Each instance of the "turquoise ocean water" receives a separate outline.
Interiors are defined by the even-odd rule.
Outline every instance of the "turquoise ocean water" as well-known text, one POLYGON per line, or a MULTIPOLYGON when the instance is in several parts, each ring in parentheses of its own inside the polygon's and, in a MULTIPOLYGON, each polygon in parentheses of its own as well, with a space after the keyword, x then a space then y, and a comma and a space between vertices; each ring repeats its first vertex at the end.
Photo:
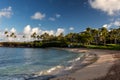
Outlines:
POLYGON ((46 49, 34 48, 7 48, 1 47, 0 50, 0 80, 21 80, 23 79, 19 79, 22 77, 15 78, 15 79, 13 78, 17 76, 16 75, 32 74, 37 72, 48 70, 56 66, 60 65, 64 66, 68 66, 70 61, 71 61, 79 57, 80 55, 81 54, 76 54, 72 52, 56 49, 50 48, 46 49))

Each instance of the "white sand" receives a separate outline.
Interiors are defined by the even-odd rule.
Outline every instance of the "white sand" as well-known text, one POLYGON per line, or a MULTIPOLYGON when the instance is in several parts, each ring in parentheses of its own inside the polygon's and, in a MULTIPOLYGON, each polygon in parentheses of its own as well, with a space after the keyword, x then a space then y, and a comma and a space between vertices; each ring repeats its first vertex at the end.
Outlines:
POLYGON ((113 64, 115 60, 113 57, 113 54, 111 53, 120 53, 120 51, 105 50, 90 49, 81 49, 78 48, 74 49, 68 49, 66 50, 77 52, 86 52, 90 53, 97 54, 99 58, 98 59, 95 63, 89 65, 79 70, 74 73, 72 73, 66 76, 67 75, 53 79, 52 80, 93 80, 95 78, 102 77, 100 76, 105 76, 105 75, 108 71, 109 69, 113 64), (68 78, 68 77, 72 77, 69 79, 68 78))

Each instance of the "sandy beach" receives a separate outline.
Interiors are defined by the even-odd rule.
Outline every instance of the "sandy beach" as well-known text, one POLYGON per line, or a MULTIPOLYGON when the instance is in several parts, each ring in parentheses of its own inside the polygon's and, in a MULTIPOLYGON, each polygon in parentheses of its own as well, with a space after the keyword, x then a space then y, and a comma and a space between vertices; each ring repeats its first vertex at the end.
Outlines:
MULTIPOLYGON (((50 80, 92 80, 96 78, 101 77, 106 75, 109 69, 114 63, 114 61, 117 59, 113 58, 114 53, 120 53, 120 51, 106 50, 92 49, 82 49, 76 48, 72 49, 72 48, 70 49, 66 48, 65 50, 73 51, 74 52, 79 52, 77 53, 82 52, 92 54, 96 54, 98 57, 97 61, 96 61, 93 63, 84 67, 85 68, 80 69, 73 73, 63 76, 52 79, 50 80)), ((90 60, 86 61, 89 62, 89 61, 90 60)))

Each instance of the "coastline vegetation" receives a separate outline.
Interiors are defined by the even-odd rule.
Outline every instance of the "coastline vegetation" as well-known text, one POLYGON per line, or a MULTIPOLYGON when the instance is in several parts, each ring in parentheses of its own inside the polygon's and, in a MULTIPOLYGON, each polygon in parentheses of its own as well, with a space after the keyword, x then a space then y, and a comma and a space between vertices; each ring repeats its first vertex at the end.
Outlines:
MULTIPOLYGON (((35 32, 31 35, 31 38, 35 39, 33 40, 35 41, 27 42, 1 42, 0 44, 1 46, 10 47, 34 47, 38 48, 53 47, 70 47, 74 48, 79 47, 85 48, 100 49, 105 49, 120 50, 120 27, 116 29, 112 29, 108 30, 108 29, 104 27, 97 29, 92 28, 88 27, 85 31, 78 33, 70 33, 65 35, 62 33, 58 36, 50 35, 46 33, 45 33, 41 35, 35 33, 37 32, 35 32)), ((6 32, 3 33, 7 36, 6 37, 18 38, 17 37, 14 32, 9 35, 8 36, 8 32, 6 32)), ((22 37, 25 38, 25 36, 22 37)))

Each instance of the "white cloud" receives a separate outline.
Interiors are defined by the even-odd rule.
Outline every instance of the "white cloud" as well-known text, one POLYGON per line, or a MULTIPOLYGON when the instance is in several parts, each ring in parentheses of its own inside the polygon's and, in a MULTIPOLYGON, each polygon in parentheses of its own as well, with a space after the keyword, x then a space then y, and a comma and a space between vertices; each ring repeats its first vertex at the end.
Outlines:
POLYGON ((40 20, 44 19, 46 15, 39 12, 37 12, 32 16, 31 17, 31 18, 36 20, 40 20))
POLYGON ((60 18, 62 16, 59 14, 54 15, 57 17, 55 18, 60 18))
POLYGON ((55 21, 56 19, 52 17, 50 17, 49 20, 51 21, 55 21))
POLYGON ((33 34, 35 31, 37 35, 38 34, 41 35, 41 34, 48 33, 50 35, 54 35, 56 33, 52 30, 43 30, 39 29, 39 27, 32 28, 30 27, 32 26, 28 25, 24 28, 23 32, 25 35, 30 37, 32 33, 33 34))
POLYGON ((29 25, 27 25, 24 29, 23 33, 26 35, 30 35, 31 33, 31 26, 29 25))
POLYGON ((54 35, 54 31, 52 30, 50 30, 49 33, 49 35, 54 35))
POLYGON ((12 11, 12 7, 10 5, 8 8, 4 8, 0 10, 0 17, 3 17, 10 18, 13 13, 12 11))
POLYGON ((9 31, 12 33, 16 33, 16 29, 14 28, 13 28, 9 31))
POLYGON ((89 2, 92 8, 100 10, 105 12, 109 15, 118 15, 118 14, 120 11, 120 0, 89 0, 89 2))
POLYGON ((44 30, 46 31, 42 31, 42 34, 46 33, 50 35, 54 35, 55 32, 52 30, 48 31, 50 30, 44 30))
POLYGON ((102 26, 108 29, 115 27, 118 28, 120 25, 120 20, 118 19, 108 24, 105 24, 102 26))
POLYGON ((35 28, 34 27, 31 31, 31 34, 36 33, 37 35, 40 31, 38 27, 35 28))
POLYGON ((104 24, 103 27, 107 28, 109 26, 106 24, 104 24))
POLYGON ((44 34, 45 33, 49 33, 47 34, 57 36, 60 35, 62 33, 64 33, 66 31, 62 28, 58 28, 56 31, 52 30, 43 30, 38 27, 33 28, 32 29, 30 25, 28 25, 24 28, 23 33, 24 34, 29 37, 32 35, 30 34, 33 34, 35 32, 40 35, 44 34))
POLYGON ((118 20, 113 23, 115 26, 120 26, 120 20, 119 22, 118 20))
POLYGON ((50 35, 59 36, 62 32, 64 35, 65 30, 63 28, 59 28, 56 30, 43 30, 38 27, 31 28, 31 26, 30 25, 26 25, 24 28, 23 32, 21 33, 17 32, 15 28, 13 28, 9 30, 7 28, 3 31, 0 31, 1 34, 0 35, 1 39, 3 39, 3 41, 12 41, 10 42, 14 41, 18 42, 22 41, 20 42, 28 41, 32 41, 37 40, 32 38, 31 39, 31 35, 35 32, 39 35, 41 35, 45 33, 48 33, 50 35), (8 31, 9 32, 8 35, 10 35, 13 31, 17 37, 16 38, 8 37, 5 36, 4 31, 8 31), (25 37, 26 38, 23 38, 23 34, 25 37))
POLYGON ((108 29, 113 25, 110 24, 105 24, 102 26, 108 29))
POLYGON ((8 28, 5 28, 5 31, 8 31, 8 28))
POLYGON ((69 30, 74 30, 74 27, 70 27, 69 30))
POLYGON ((58 28, 56 34, 56 36, 59 36, 60 34, 65 32, 66 31, 62 28, 58 28))
POLYGON ((42 33, 40 34, 48 33, 50 35, 59 36, 60 34, 65 32, 65 30, 61 28, 58 28, 56 31, 52 30, 41 30, 42 33))
POLYGON ((55 14, 54 17, 50 17, 49 19, 50 21, 54 21, 62 16, 59 14, 55 14))
POLYGON ((112 28, 114 26, 115 27, 119 27, 120 25, 120 20, 118 19, 116 20, 115 21, 110 23, 109 26, 110 24, 112 28))

